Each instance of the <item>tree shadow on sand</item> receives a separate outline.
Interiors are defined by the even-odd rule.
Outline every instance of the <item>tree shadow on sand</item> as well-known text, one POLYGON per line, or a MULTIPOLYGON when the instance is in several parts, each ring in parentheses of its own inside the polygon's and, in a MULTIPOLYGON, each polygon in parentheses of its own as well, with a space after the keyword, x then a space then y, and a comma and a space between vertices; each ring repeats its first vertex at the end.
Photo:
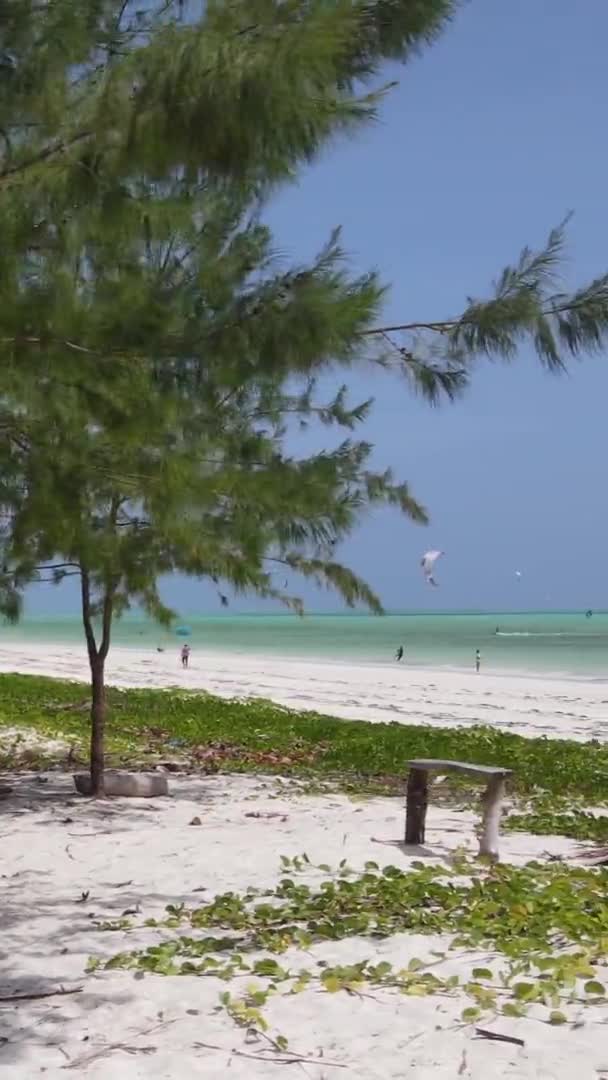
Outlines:
MULTIPOLYGON (((146 827, 161 825, 163 808, 168 809, 175 799, 194 801, 203 808, 222 798, 221 786, 189 777, 187 784, 171 778, 171 796, 144 800, 120 798, 92 800, 76 795, 69 775, 54 772, 47 774, 12 774, 5 782, 14 790, 0 802, 0 845, 18 828, 26 855, 28 843, 40 845, 41 856, 38 865, 24 859, 20 870, 20 850, 13 845, 10 865, 0 857, 0 886, 3 895, 0 910, 0 1072, 12 1068, 14 1076, 26 1075, 31 1057, 43 1056, 51 1069, 81 1067, 73 1062, 75 1041, 82 1042, 83 1059, 89 1050, 106 1054, 98 1032, 107 1028, 107 1045, 112 1044, 111 1016, 134 1000, 131 981, 120 977, 120 987, 86 977, 85 970, 89 955, 115 953, 116 937, 100 928, 104 921, 118 920, 152 906, 162 910, 175 899, 174 892, 155 891, 130 880, 123 864, 114 877, 111 860, 79 877, 78 843, 95 844, 95 838, 116 835, 117 843, 125 832, 137 830, 144 844, 146 827), (109 1016, 88 1045, 88 1027, 95 1014, 109 1016), (58 859, 66 859, 73 872, 63 877, 56 875, 55 851, 58 859), (44 827, 53 827, 54 847, 44 849, 44 827), (62 1039, 70 1042, 71 1057, 62 1046, 62 1039), (65 829, 65 846, 60 831, 57 845, 57 829, 65 829)), ((146 1053, 146 1047, 136 1046, 127 1052, 146 1053)), ((192 893, 200 892, 194 879, 192 893)), ((138 932, 133 930, 134 947, 138 932)))
POLYGON ((101 823, 105 821, 125 819, 131 823, 138 815, 144 821, 146 813, 157 810, 170 802, 183 798, 203 803, 213 803, 217 798, 217 793, 210 782, 210 777, 204 775, 199 778, 188 775, 184 777, 173 775, 169 777, 169 795, 150 798, 107 797, 96 799, 81 796, 74 790, 72 772, 55 770, 47 772, 17 772, 3 775, 0 793, 0 823, 4 817, 18 817, 33 811, 47 811, 50 815, 62 810, 68 811, 79 807, 79 816, 83 816, 82 808, 86 807, 86 816, 91 824, 101 823))

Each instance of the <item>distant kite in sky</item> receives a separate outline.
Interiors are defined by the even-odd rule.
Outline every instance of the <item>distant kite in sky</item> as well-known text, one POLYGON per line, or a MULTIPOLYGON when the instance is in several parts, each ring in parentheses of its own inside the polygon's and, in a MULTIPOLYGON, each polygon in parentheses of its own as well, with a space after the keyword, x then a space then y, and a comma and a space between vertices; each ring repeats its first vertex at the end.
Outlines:
POLYGON ((521 579, 522 575, 522 573, 518 570, 516 570, 515 573, 515 577, 519 580, 521 579))
POLYGON ((433 550, 426 552, 421 561, 421 565, 425 581, 432 586, 437 587, 437 582, 434 578, 433 574, 435 564, 439 558, 445 552, 437 550, 433 550))

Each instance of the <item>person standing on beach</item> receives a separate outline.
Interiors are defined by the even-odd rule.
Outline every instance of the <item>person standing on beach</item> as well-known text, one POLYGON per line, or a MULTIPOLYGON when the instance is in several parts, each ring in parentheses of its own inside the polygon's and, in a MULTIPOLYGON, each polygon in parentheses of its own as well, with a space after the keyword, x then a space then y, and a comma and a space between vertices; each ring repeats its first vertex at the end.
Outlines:
POLYGON ((480 670, 481 660, 481 654, 479 649, 476 650, 475 659, 475 665, 476 671, 478 674, 480 670))
POLYGON ((395 655, 395 659, 398 661, 402 661, 404 654, 404 649, 402 645, 400 645, 395 655))
POLYGON ((184 669, 188 668, 189 659, 190 651, 190 647, 188 644, 184 644, 181 650, 181 656, 182 666, 184 669))

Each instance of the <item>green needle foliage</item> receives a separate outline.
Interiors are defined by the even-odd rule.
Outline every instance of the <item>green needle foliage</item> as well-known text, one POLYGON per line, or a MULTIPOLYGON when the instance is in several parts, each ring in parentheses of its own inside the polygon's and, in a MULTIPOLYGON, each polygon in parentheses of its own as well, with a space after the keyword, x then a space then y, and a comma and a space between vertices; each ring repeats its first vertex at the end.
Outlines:
POLYGON ((290 177, 299 163, 314 158, 329 137, 356 130, 361 121, 373 119, 384 88, 377 81, 384 59, 406 61, 419 47, 432 41, 456 8, 455 0, 289 0, 154 0, 145 6, 137 0, 83 0, 77 7, 68 0, 4 0, 0 6, 1 45, 0 58, 0 126, 4 133, 4 153, 0 161, 0 185, 19 183, 30 172, 43 184, 87 186, 83 164, 95 171, 100 164, 116 173, 145 173, 163 181, 172 171, 224 185, 227 179, 267 184, 290 177))
POLYGON ((460 317, 432 322, 413 322, 374 328, 370 335, 383 341, 394 366, 400 367, 413 385, 434 402, 443 393, 454 399, 468 386, 473 361, 480 358, 512 361, 525 343, 533 348, 542 365, 550 372, 559 373, 565 370, 570 360, 599 352, 605 347, 608 331, 608 274, 602 275, 580 288, 568 293, 561 289, 560 273, 564 260, 566 220, 551 231, 545 246, 536 251, 525 247, 514 266, 507 266, 494 284, 490 298, 482 300, 469 298, 460 317))
POLYGON ((135 602, 164 624, 173 617, 158 595, 158 577, 175 572, 213 579, 224 604, 227 592, 250 591, 302 609, 289 584, 298 574, 337 591, 347 603, 382 610, 373 590, 337 558, 338 545, 374 505, 392 505, 420 524, 427 516, 406 485, 370 468, 371 445, 352 434, 364 421, 372 402, 351 402, 347 384, 328 401, 319 390, 323 377, 369 362, 373 373, 396 365, 431 402, 454 397, 465 387, 471 362, 480 354, 510 356, 524 339, 534 341, 543 361, 558 369, 566 356, 598 348, 604 339, 608 308, 604 279, 570 297, 548 292, 563 240, 559 230, 540 255, 524 254, 516 269, 504 272, 492 302, 469 304, 462 318, 419 328, 440 343, 400 345, 378 323, 385 290, 377 275, 350 271, 336 230, 314 261, 295 267, 280 262, 262 217, 265 200, 342 133, 354 134, 375 116, 382 95, 381 70, 386 59, 406 61, 416 49, 432 41, 456 9, 454 0, 214 0, 206 4, 159 0, 143 9, 128 0, 0 2, 0 362, 0 487, 1 535, 0 604, 8 618, 19 618, 21 592, 28 583, 79 576, 92 688, 91 776, 94 794, 104 790, 105 666, 114 618, 135 602), (343 432, 328 449, 297 459, 289 449, 293 430, 314 422, 343 432))
POLYGON ((349 403, 346 386, 329 402, 316 397, 316 379, 332 366, 348 367, 364 358, 364 335, 378 316, 384 290, 374 274, 352 275, 346 266, 337 231, 310 266, 280 267, 268 230, 260 221, 260 199, 339 134, 373 118, 382 88, 370 87, 384 58, 402 59, 434 36, 452 10, 451 0, 399 3, 256 2, 153 5, 143 12, 133 3, 90 0, 76 10, 64 0, 45 5, 25 1, 4 5, 0 84, 0 219, 6 240, 0 259, 2 384, 0 392, 3 540, 0 599, 8 617, 18 618, 21 589, 29 582, 80 577, 83 621, 92 677, 91 775, 94 794, 104 790, 105 669, 113 619, 134 602, 165 624, 172 618, 157 592, 158 576, 176 571, 214 580, 224 603, 227 585, 302 607, 283 583, 286 574, 300 574, 338 590, 348 604, 381 608, 370 587, 334 557, 335 547, 371 505, 389 502, 422 523, 426 515, 403 484, 369 469, 370 445, 347 437, 332 449, 295 460, 286 448, 290 425, 317 420, 349 430, 364 420, 370 403, 349 403))

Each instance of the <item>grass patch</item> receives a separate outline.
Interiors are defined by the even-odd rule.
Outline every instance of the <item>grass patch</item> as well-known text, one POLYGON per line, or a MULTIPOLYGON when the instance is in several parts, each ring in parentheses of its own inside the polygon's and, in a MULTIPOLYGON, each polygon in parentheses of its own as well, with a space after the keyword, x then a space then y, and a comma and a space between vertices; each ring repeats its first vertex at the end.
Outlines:
POLYGON ((604 844, 608 843, 608 815, 597 815, 587 811, 575 809, 570 809, 564 812, 531 812, 510 814, 504 822, 503 826, 506 831, 517 831, 540 835, 559 835, 583 841, 592 841, 604 844))
MULTIPOLYGON (((110 709, 107 743, 111 764, 132 764, 172 757, 183 759, 193 768, 206 772, 271 772, 322 779, 339 779, 343 784, 375 790, 394 790, 403 783, 407 759, 420 756, 465 760, 478 764, 501 765, 514 771, 510 789, 523 795, 541 790, 600 803, 606 800, 608 776, 608 747, 595 741, 584 743, 560 739, 528 738, 483 726, 457 729, 341 720, 313 713, 290 710, 263 700, 236 701, 177 690, 120 690, 111 688, 108 693, 110 709)), ((33 676, 0 675, 0 740, 3 727, 29 727, 48 737, 64 739, 85 759, 88 740, 87 687, 81 684, 33 676)))

